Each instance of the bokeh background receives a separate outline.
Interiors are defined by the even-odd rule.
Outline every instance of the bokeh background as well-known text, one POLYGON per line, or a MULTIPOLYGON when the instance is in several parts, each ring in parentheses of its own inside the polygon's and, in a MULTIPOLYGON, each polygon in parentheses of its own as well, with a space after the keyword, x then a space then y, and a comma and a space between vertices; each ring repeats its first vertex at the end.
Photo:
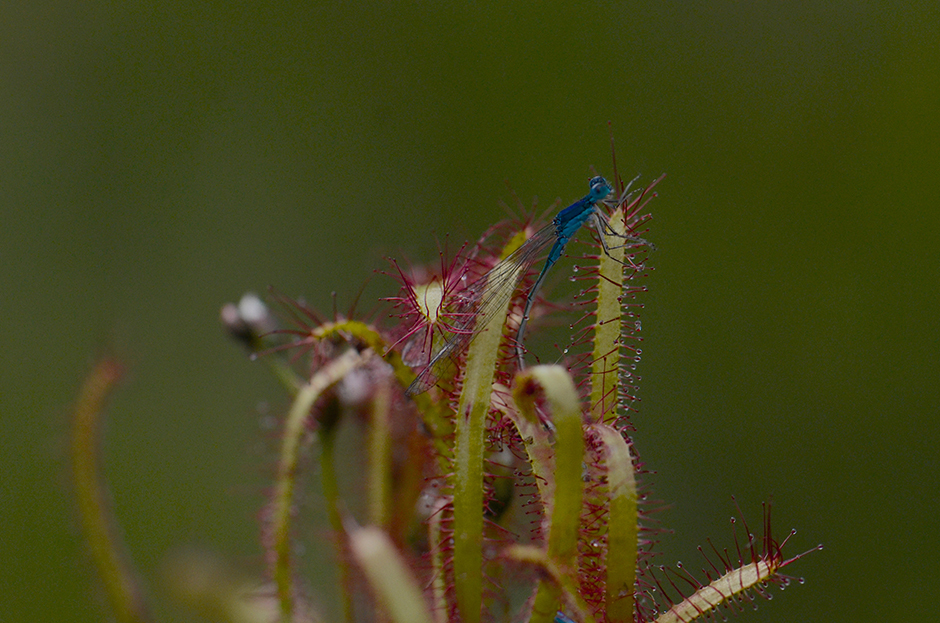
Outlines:
MULTIPOLYGON (((659 2, 446 4, 173 2, 10 2, 0 7, 0 319, 3 371, 0 381, 0 621, 97 621, 109 617, 78 532, 64 457, 65 414, 84 373, 101 348, 113 347, 130 361, 130 377, 111 403, 104 460, 124 538, 162 620, 199 620, 167 599, 157 573, 162 559, 179 545, 199 545, 260 567, 257 517, 271 465, 271 420, 285 408, 284 396, 264 369, 226 340, 217 322, 220 305, 271 285, 324 311, 347 307, 368 279, 360 307, 367 312, 397 289, 383 256, 437 262, 439 240, 455 248, 504 216, 505 179, 521 197, 571 201, 584 194, 591 167, 610 173, 608 122, 613 123, 621 172, 668 175, 653 206, 654 269, 645 303, 639 450, 652 470, 653 494, 671 505, 661 514, 663 563, 699 568, 698 544, 732 545, 733 494, 752 524, 759 523, 761 501, 772 497, 778 534, 797 527, 787 552, 826 546, 788 569, 807 581, 744 610, 741 621, 887 621, 936 612, 940 470, 938 463, 940 228, 940 11, 936 2, 659 2)), ((309 494, 308 556, 330 557, 309 494)), ((319 592, 327 613, 336 613, 327 587, 319 592)))

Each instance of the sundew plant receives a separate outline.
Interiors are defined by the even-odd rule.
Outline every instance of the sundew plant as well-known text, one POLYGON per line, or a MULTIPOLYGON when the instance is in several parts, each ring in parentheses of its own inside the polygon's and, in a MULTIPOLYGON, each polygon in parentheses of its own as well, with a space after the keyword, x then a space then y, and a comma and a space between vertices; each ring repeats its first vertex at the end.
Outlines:
MULTIPOLYGON (((635 441, 643 334, 641 315, 654 250, 649 203, 661 178, 630 190, 613 169, 611 193, 596 203, 603 217, 575 235, 588 250, 582 260, 561 262, 554 272, 568 271, 581 290, 566 303, 539 293, 526 316, 526 302, 542 264, 539 257, 515 261, 542 229, 530 211, 491 228, 480 240, 430 268, 393 261, 387 273, 400 283, 385 301, 387 312, 368 319, 335 313, 326 317, 298 302, 273 294, 271 306, 251 294, 221 310, 228 332, 279 377, 290 401, 277 427, 276 462, 259 532, 266 556, 253 581, 207 555, 176 556, 167 563, 170 589, 211 620, 241 622, 323 621, 328 611, 344 620, 425 623, 495 621, 542 622, 689 622, 737 612, 793 581, 782 570, 800 557, 782 553, 792 532, 780 538, 772 530, 768 503, 755 533, 744 521, 735 525, 730 548, 700 547, 702 571, 663 562, 655 549, 663 528, 650 517, 659 509, 635 441), (299 546, 331 549, 335 581, 329 586, 305 576, 299 546), (303 541, 298 527, 314 496, 326 507, 331 538, 303 541), (547 352, 540 338, 549 325, 570 327, 569 339, 544 366, 527 350, 547 352), (338 432, 352 430, 359 441, 354 452, 338 449, 338 432), (362 487, 340 486, 341 471, 357 473, 362 487), (524 339, 518 328, 530 320, 524 339)), ((110 518, 98 472, 98 438, 103 400, 120 377, 120 364, 107 357, 90 373, 74 409, 72 459, 78 503, 88 541, 118 621, 145 621, 153 618, 110 518)))

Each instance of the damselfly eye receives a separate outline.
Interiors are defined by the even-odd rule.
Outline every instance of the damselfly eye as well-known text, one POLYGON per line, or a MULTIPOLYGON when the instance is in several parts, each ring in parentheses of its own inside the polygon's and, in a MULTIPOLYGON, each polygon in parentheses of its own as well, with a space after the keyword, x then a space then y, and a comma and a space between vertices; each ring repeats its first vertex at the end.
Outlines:
POLYGON ((591 194, 598 199, 602 199, 612 192, 612 188, 605 178, 601 176, 596 176, 589 181, 591 194))

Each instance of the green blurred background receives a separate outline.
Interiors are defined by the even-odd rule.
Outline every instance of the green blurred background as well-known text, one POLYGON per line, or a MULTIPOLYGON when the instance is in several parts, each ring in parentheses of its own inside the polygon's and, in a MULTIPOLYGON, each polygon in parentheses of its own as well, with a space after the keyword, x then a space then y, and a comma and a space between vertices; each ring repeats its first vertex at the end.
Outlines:
MULTIPOLYGON (((584 194, 591 165, 610 173, 607 121, 613 122, 623 174, 668 175, 653 206, 654 269, 646 302, 638 447, 654 474, 652 494, 672 505, 661 515, 663 563, 701 567, 695 547, 709 538, 730 547, 734 494, 753 525, 759 522, 760 502, 772 496, 778 533, 797 528, 788 553, 826 545, 788 570, 807 581, 744 610, 740 621, 877 621, 936 616, 940 467, 938 463, 940 227, 940 4, 812 3, 631 2, 552 7, 543 4, 362 6, 300 2, 251 4, 12 2, 0 7, 0 280, 3 350, 0 503, 0 621, 99 621, 108 615, 77 529, 64 457, 65 414, 83 375, 100 349, 112 344, 131 361, 131 377, 112 402, 106 440, 106 472, 123 535, 162 620, 198 620, 165 599, 157 569, 168 550, 195 543, 260 566, 257 517, 272 464, 270 422, 286 405, 273 379, 226 340, 217 322, 220 305, 271 285, 328 313, 333 290, 344 309, 368 278, 363 308, 396 291, 383 255, 436 262, 438 238, 455 248, 501 218, 506 179, 523 198, 572 200, 584 194)), ((310 561, 330 555, 315 517, 304 529, 310 561)))

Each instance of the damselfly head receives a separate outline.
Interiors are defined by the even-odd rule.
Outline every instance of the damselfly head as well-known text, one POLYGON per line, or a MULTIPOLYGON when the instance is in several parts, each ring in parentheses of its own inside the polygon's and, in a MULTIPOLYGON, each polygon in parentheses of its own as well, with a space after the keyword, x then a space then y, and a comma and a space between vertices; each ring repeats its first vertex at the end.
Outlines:
POLYGON ((590 191, 590 195, 593 201, 601 201, 613 191, 613 188, 605 178, 601 176, 596 176, 589 181, 590 191))

